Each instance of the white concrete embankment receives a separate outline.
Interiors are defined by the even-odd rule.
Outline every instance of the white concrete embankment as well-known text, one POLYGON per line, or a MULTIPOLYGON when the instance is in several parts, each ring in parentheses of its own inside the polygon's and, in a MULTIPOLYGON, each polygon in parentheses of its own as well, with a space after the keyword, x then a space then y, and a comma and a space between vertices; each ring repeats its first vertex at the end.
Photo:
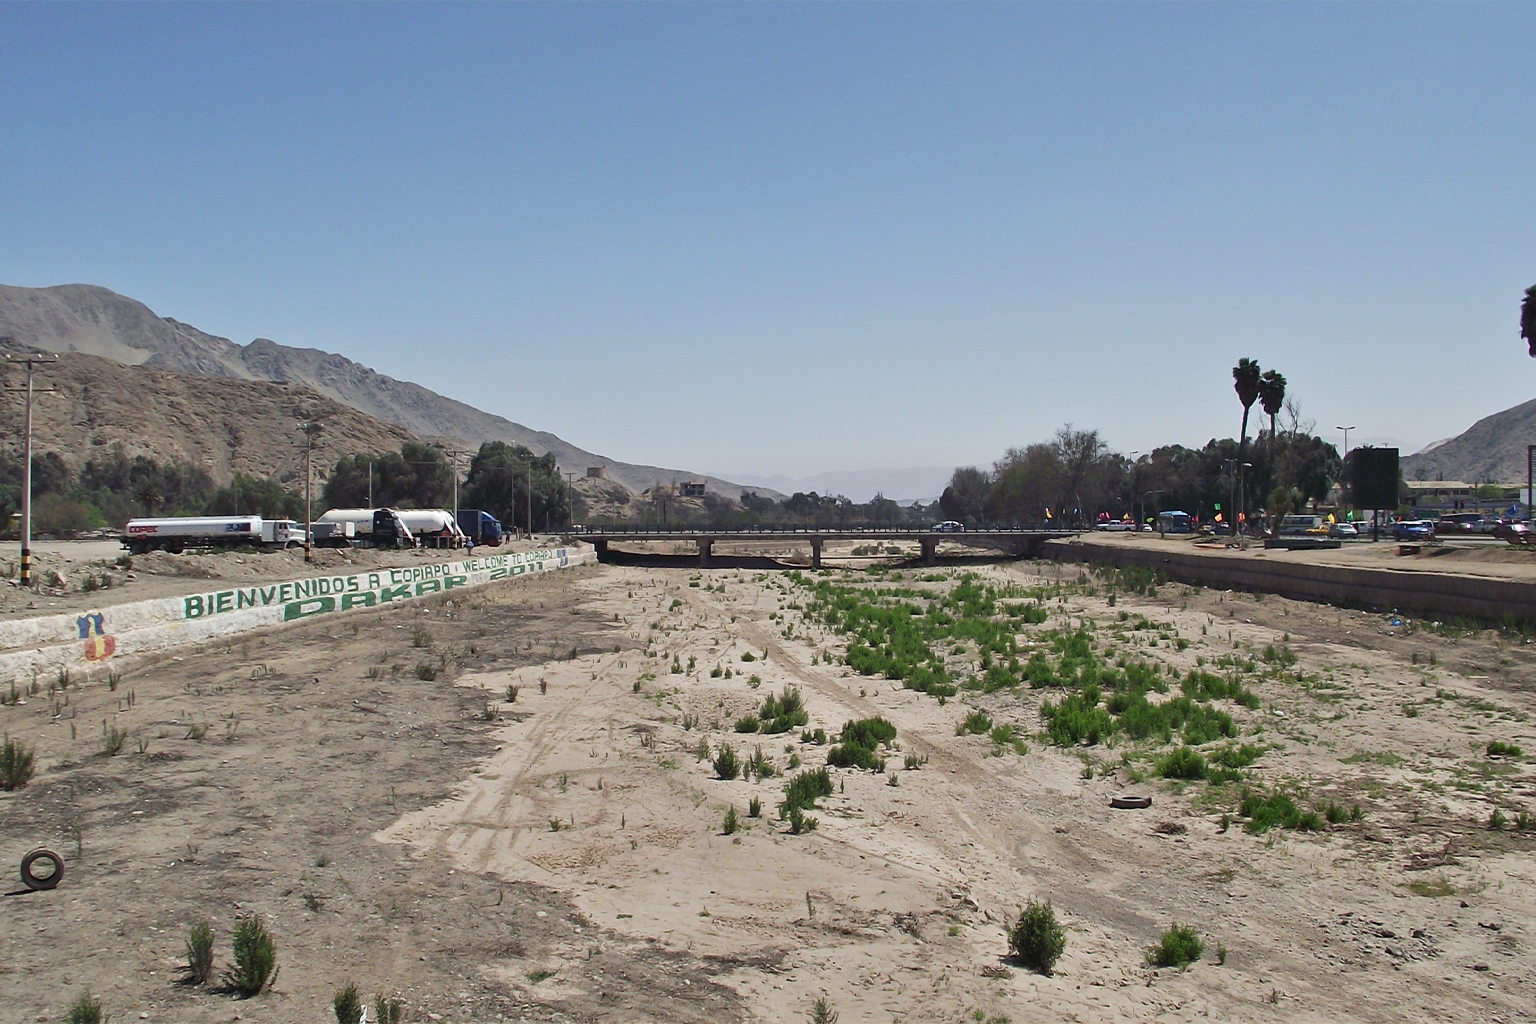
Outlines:
POLYGON ((97 609, 83 607, 75 612, 0 622, 0 684, 29 684, 40 674, 50 674, 65 668, 89 668, 190 643, 264 627, 367 608, 382 608, 461 588, 468 589, 516 577, 596 561, 590 549, 555 548, 336 575, 318 576, 270 584, 215 588, 196 594, 134 602, 97 609))

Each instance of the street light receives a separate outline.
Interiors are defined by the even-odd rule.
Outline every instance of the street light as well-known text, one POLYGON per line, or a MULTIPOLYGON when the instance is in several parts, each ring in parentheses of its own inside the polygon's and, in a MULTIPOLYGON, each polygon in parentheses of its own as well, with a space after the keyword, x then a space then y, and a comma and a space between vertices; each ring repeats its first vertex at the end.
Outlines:
POLYGON ((1356 429, 1354 425, 1345 426, 1337 424, 1335 429, 1341 430, 1344 435, 1344 450, 1343 454, 1346 458, 1349 450, 1348 437, 1349 431, 1356 429))
POLYGON ((312 562, 312 480, 311 463, 314 441, 321 431, 322 425, 318 422, 310 421, 300 425, 299 429, 305 434, 306 447, 305 452, 306 479, 305 490, 305 562, 312 562))
POLYGON ((27 368, 24 425, 24 477, 22 495, 22 529, 20 575, 20 582, 23 587, 29 586, 31 581, 31 501, 32 479, 31 469, 32 433, 33 367, 35 363, 58 361, 58 355, 35 353, 23 355, 14 355, 7 353, 5 357, 8 361, 25 362, 27 368))

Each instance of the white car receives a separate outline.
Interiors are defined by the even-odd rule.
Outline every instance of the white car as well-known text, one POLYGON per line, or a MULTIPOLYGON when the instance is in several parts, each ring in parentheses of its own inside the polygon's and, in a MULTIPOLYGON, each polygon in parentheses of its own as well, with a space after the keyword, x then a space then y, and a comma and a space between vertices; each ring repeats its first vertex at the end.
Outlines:
POLYGON ((932 529, 936 532, 964 532, 965 528, 964 524, 960 522, 951 520, 936 524, 932 529))
POLYGON ((1136 524, 1128 521, 1118 520, 1111 520, 1098 523, 1096 529, 1102 531, 1111 531, 1134 532, 1136 529, 1136 524))
POLYGON ((1336 522, 1329 525, 1329 532, 1332 537, 1337 538, 1345 538, 1356 537, 1360 535, 1360 531, 1354 523, 1348 522, 1336 522))

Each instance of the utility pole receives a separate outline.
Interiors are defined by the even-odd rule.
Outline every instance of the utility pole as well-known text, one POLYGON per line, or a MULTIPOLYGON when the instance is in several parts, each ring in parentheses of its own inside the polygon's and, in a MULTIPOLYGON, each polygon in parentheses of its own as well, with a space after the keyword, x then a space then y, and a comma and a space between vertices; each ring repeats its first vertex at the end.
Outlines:
POLYGON ((1343 456, 1347 457, 1349 449, 1348 440, 1348 435, 1351 430, 1357 429, 1355 425, 1336 425, 1336 429, 1342 431, 1344 436, 1344 449, 1343 456))
POLYGON ((471 453, 460 450, 448 449, 440 445, 433 445, 452 460, 454 485, 453 496, 454 523, 458 524, 459 502, 458 493, 459 481, 458 458, 462 455, 471 453))
POLYGON ((563 474, 568 478, 568 490, 567 494, 569 526, 573 529, 575 525, 574 522, 574 481, 577 475, 573 472, 563 474))
POLYGON ((374 506, 373 501, 373 461, 371 458, 368 463, 368 506, 371 510, 374 506))
POLYGON ((309 421, 300 426, 306 437, 305 462, 306 471, 305 494, 305 562, 312 562, 312 526, 311 522, 312 510, 312 454, 315 437, 321 432, 322 426, 319 422, 309 421))
MULTIPOLYGON (((31 557, 30 542, 31 538, 32 444, 32 424, 33 368, 36 363, 56 362, 59 356, 51 354, 35 353, 14 356, 8 353, 5 359, 15 362, 25 362, 26 372, 24 427, 24 477, 22 497, 22 533, 20 555, 20 581, 23 588, 31 584, 31 557)), ((48 389, 45 393, 52 393, 53 389, 48 389)))
POLYGON ((530 452, 530 457, 527 469, 527 488, 526 497, 527 519, 528 538, 531 542, 533 536, 532 499, 532 478, 533 460, 530 452))

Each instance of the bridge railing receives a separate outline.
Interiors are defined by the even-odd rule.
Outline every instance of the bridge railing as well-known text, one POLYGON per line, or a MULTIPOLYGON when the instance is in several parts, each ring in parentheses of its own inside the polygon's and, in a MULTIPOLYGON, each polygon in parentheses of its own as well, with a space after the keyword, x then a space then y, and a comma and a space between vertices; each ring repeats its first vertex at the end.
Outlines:
POLYGON ((765 535, 802 536, 836 536, 861 537, 885 535, 902 536, 922 535, 943 538, 957 538, 972 534, 1021 534, 1044 533, 1061 534, 1090 531, 1088 526, 1060 526, 1043 524, 1003 524, 974 526, 962 531, 943 531, 928 527, 798 527, 769 526, 763 527, 675 527, 671 528, 649 527, 633 524, 618 524, 611 526, 579 525, 572 528, 572 535, 647 535, 689 537, 698 536, 765 535))

